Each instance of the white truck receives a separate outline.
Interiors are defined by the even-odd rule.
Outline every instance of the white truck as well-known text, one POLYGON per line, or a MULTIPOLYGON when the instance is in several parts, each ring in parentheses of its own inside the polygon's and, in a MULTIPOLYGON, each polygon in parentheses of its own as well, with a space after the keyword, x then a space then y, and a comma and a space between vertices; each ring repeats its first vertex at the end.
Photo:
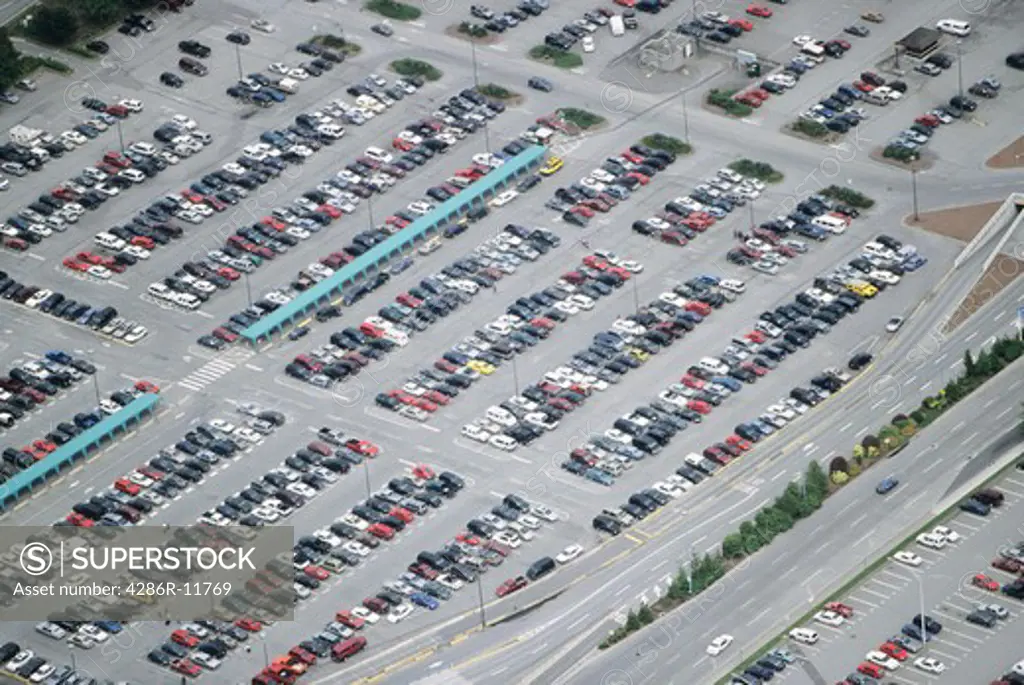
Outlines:
POLYGON ((23 125, 16 125, 10 129, 9 134, 12 142, 28 147, 32 147, 44 134, 44 130, 31 128, 23 125))
POLYGON ((625 27, 623 17, 616 14, 609 18, 609 26, 611 33, 614 37, 619 37, 625 34, 625 27))
POLYGON ((289 94, 294 94, 298 92, 299 86, 299 82, 290 78, 282 78, 275 84, 278 89, 289 94))

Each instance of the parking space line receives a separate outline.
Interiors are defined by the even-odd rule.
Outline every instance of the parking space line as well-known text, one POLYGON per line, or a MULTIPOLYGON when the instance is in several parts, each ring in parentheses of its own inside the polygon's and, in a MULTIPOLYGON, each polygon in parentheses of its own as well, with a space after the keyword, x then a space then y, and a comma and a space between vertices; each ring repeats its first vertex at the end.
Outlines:
POLYGON ((983 644, 984 640, 966 634, 950 628, 945 629, 950 633, 956 635, 961 638, 974 642, 978 644, 983 644))
POLYGON ((886 600, 890 599, 889 596, 866 587, 862 587, 860 590, 879 597, 886 600))
POLYGON ((904 586, 897 586, 880 580, 876 578, 872 579, 872 583, 873 582, 893 590, 900 591, 902 590, 904 586))
POLYGON ((873 609, 877 609, 878 605, 868 601, 860 597, 851 594, 850 597, 851 600, 859 604, 863 604, 868 606, 873 609))
POLYGON ((888 568, 885 568, 880 572, 885 574, 896 578, 902 581, 909 583, 911 579, 903 576, 893 571, 888 568))

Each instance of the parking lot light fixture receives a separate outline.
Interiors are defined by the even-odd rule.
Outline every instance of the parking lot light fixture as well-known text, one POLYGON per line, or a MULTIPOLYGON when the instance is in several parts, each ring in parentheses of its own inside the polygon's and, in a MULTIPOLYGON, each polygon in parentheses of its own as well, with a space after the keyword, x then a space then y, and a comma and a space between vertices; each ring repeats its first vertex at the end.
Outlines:
POLYGON ((958 94, 960 98, 964 98, 963 83, 962 58, 962 39, 956 39, 957 53, 957 64, 958 86, 958 94))
POLYGON ((365 483, 367 498, 370 498, 371 494, 371 488, 369 468, 369 464, 368 460, 364 458, 363 460, 365 483))
POLYGON ((238 76, 239 80, 243 80, 243 72, 241 56, 240 50, 240 46, 237 42, 235 45, 236 53, 236 59, 238 72, 238 76))
POLYGON ((688 145, 690 142, 687 102, 686 97, 686 91, 684 90, 681 95, 683 119, 684 133, 684 140, 688 145))
POLYGON ((913 218, 916 223, 919 219, 919 209, 916 178, 917 169, 913 167, 910 170, 911 174, 912 192, 913 214, 913 218))
POLYGON ((124 154, 125 150, 121 121, 118 117, 116 120, 117 133, 118 132, 119 145, 121 153, 124 154))

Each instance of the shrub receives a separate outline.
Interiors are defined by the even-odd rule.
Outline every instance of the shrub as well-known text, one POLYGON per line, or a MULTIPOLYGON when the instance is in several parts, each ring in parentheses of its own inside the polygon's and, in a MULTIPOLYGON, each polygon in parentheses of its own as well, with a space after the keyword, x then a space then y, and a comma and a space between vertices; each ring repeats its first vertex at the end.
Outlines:
POLYGON ((742 536, 737 533, 732 533, 724 537, 722 544, 723 554, 726 558, 733 559, 742 558, 745 554, 742 536))
POLYGON ((563 120, 584 130, 603 124, 606 120, 602 117, 587 110, 575 108, 563 108, 556 111, 563 120))
POLYGON ((769 164, 744 158, 730 164, 729 168, 738 173, 744 176, 752 177, 767 183, 777 183, 783 181, 784 175, 769 164))
POLYGON ((869 209, 875 204, 874 200, 864 194, 852 189, 834 185, 831 185, 821 191, 822 195, 859 209, 869 209))
POLYGON ((431 64, 421 60, 407 58, 395 61, 390 64, 391 70, 402 76, 419 76, 429 81, 436 81, 442 77, 443 73, 431 64))
POLYGON ((850 478, 854 478, 860 474, 862 469, 859 465, 853 464, 850 468, 848 475, 850 478))
POLYGON ((29 21, 26 26, 26 31, 29 36, 47 44, 58 46, 63 46, 72 43, 79 28, 79 21, 76 15, 66 6, 40 4, 35 8, 29 21))
POLYGON ((736 101, 733 97, 737 91, 735 89, 727 90, 711 89, 708 93, 706 100, 707 104, 714 106, 723 110, 729 115, 742 118, 750 115, 753 111, 752 107, 736 101))
POLYGON ((458 30, 459 33, 470 36, 472 38, 485 38, 490 34, 484 26, 466 21, 459 23, 458 30))
POLYGON ((831 474, 831 480, 835 485, 840 486, 848 482, 850 478, 850 476, 843 472, 835 472, 831 474))
POLYGON ((342 37, 331 34, 326 34, 313 37, 310 42, 316 44, 345 53, 346 55, 353 56, 359 54, 362 49, 360 45, 347 40, 342 37))
POLYGON ((826 126, 817 122, 803 119, 797 119, 791 126, 792 130, 812 138, 819 139, 828 136, 829 130, 826 126))
POLYGON ((847 460, 841 456, 837 456, 830 461, 829 468, 829 473, 842 472, 848 472, 849 468, 847 460))
POLYGON ((499 85, 491 83, 482 84, 476 89, 483 95, 500 100, 507 100, 518 97, 518 93, 499 85))
POLYGON ((529 57, 538 61, 546 62, 563 69, 570 69, 578 67, 583 64, 582 58, 579 54, 555 48, 545 45, 539 45, 532 48, 529 52, 529 57))
POLYGON ((883 157, 889 159, 904 163, 908 163, 919 160, 920 156, 918 152, 899 145, 887 145, 883 150, 883 157))
POLYGON ((644 145, 657 150, 663 150, 676 155, 683 155, 688 154, 692 151, 692 147, 680 139, 660 133, 656 133, 644 137, 641 141, 644 145))
POLYGON ((402 21, 413 21, 419 18, 422 13, 419 8, 394 0, 368 0, 365 4, 366 9, 390 19, 402 21))

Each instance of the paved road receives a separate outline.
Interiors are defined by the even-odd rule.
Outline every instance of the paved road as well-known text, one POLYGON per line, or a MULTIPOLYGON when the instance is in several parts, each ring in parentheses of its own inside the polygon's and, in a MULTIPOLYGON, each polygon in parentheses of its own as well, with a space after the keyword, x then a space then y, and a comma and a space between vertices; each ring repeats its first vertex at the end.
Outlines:
MULTIPOLYGON (((308 439, 310 426, 331 423, 381 443, 387 458, 371 471, 377 485, 417 460, 457 469, 474 480, 465 494, 416 531, 424 546, 437 544, 510 489, 522 489, 565 515, 487 583, 495 584, 536 558, 576 540, 597 547, 588 521, 596 509, 668 473, 667 464, 641 464, 609 491, 559 473, 551 457, 650 395, 652 379, 663 379, 750 325, 758 312, 791 296, 817 273, 843 258, 876 227, 920 246, 932 263, 855 317, 858 331, 878 331, 889 316, 906 312, 935 286, 957 251, 956 243, 899 226, 909 207, 905 174, 869 160, 867 144, 832 150, 774 134, 773 125, 728 122, 695 104, 706 85, 699 78, 635 80, 627 109, 615 106, 595 68, 571 76, 538 64, 529 71, 556 79, 558 90, 550 96, 529 92, 525 103, 494 120, 492 140, 510 137, 535 119, 561 105, 583 102, 610 116, 611 127, 561 151, 569 161, 558 182, 584 174, 616 149, 654 130, 682 131, 683 118, 672 92, 690 86, 687 124, 698 149, 629 203, 584 231, 590 242, 639 259, 648 266, 637 287, 641 298, 650 299, 671 284, 710 270, 748 279, 751 291, 678 346, 679 352, 658 357, 542 442, 511 457, 461 443, 452 432, 484 406, 512 394, 512 374, 505 368, 424 427, 380 413, 353 395, 351 384, 336 397, 287 381, 278 374, 288 358, 327 340, 330 330, 321 326, 300 343, 280 343, 256 356, 246 350, 213 355, 192 345, 194 338, 244 303, 244 292, 235 287, 193 316, 158 309, 137 294, 197 249, 210 249, 205 224, 194 238, 120 277, 125 288, 71 279, 53 265, 79 247, 68 236, 47 241, 27 259, 3 268, 39 283, 111 302, 155 332, 133 352, 5 303, 5 360, 59 345, 85 354, 102 364, 100 383, 103 390, 141 376, 165 386, 166 413, 130 443, 117 446, 81 473, 79 488, 99 488, 203 419, 232 413, 232 401, 257 399, 293 417, 287 428, 248 457, 245 469, 230 469, 160 514, 159 522, 185 522, 308 439), (827 183, 848 181, 878 199, 869 225, 830 242, 771 280, 718 264, 732 229, 745 226, 746 217, 734 217, 678 254, 624 229, 712 171, 742 155, 765 159, 786 173, 787 179, 756 204, 757 216, 768 216, 827 183), (507 476, 499 485, 493 477, 496 468, 507 476)), ((142 96, 147 102, 147 118, 129 120, 125 140, 150 135, 155 113, 192 112, 218 141, 195 158, 164 174, 156 188, 119 198, 75 228, 83 246, 103 226, 126 217, 149 196, 178 189, 183 182, 219 166, 261 132, 338 95, 349 83, 407 53, 431 59, 447 76, 403 105, 403 113, 377 119, 305 165, 299 177, 263 196, 255 214, 306 188, 337 166, 337 158, 383 142, 399 123, 429 113, 435 100, 474 81, 466 43, 441 34, 454 15, 424 15, 421 26, 398 27, 399 44, 374 37, 367 29, 377 18, 336 4, 290 3, 286 13, 266 2, 246 6, 200 3, 147 38, 147 43, 79 76, 70 103, 91 91, 104 98, 142 96), (338 21, 366 50, 314 89, 306 87, 295 101, 247 119, 223 107, 223 90, 236 75, 233 56, 215 61, 212 75, 175 94, 153 85, 181 34, 192 33, 224 52, 223 34, 261 13, 281 28, 272 37, 258 37, 242 54, 246 71, 273 61, 298 62, 293 44, 338 21)), ((669 546, 666 514, 639 543, 622 538, 579 561, 578 569, 592 574, 550 606, 458 644, 432 669, 395 676, 426 675, 534 631, 591 593, 586 609, 559 625, 578 632, 652 585, 646 569, 617 597, 594 591, 631 562, 626 550, 665 544, 659 577, 688 555, 691 542, 700 552, 784 485, 808 461, 849 445, 858 430, 877 424, 879 411, 908 407, 945 374, 967 344, 976 346, 1008 326, 1018 290, 1000 297, 973 329, 942 340, 929 333, 968 287, 974 262, 945 282, 929 307, 916 314, 855 391, 833 399, 833 409, 806 418, 801 436, 765 447, 682 507, 709 522, 669 546)), ((502 282, 499 294, 482 294, 460 312, 459 325, 430 330, 353 390, 364 397, 386 388, 480 325, 528 286, 546 282, 585 252, 572 242, 579 230, 552 223, 550 213, 533 199, 498 213, 465 238, 428 257, 378 294, 346 312, 346 324, 367 315, 403 288, 447 262, 508 221, 550 226, 564 235, 563 247, 502 282)), ((404 655, 460 634, 476 622, 472 591, 462 592, 438 618, 421 613, 403 624, 382 628, 367 661, 337 675, 339 680, 369 673, 385 660, 372 659, 387 646, 412 641, 386 656, 404 655)), ((1024 175, 1004 171, 995 180, 977 164, 937 167, 919 182, 922 208, 999 197, 1024 175)), ((300 615, 305 631, 356 601, 410 560, 419 547, 402 542, 386 548, 300 615)), ((520 378, 533 378, 574 351, 578 343, 633 306, 633 293, 624 290, 570 323, 519 363, 520 378)), ((719 438, 739 420, 785 393, 793 380, 774 373, 689 434, 695 447, 719 438)), ((524 81, 521 54, 536 41, 521 31, 477 52, 480 80, 515 85, 524 81)), ((47 75, 45 87, 2 115, 66 126, 82 117, 64 107, 63 83, 47 75)), ((507 674, 488 658, 458 671, 489 678, 512 676, 563 648, 566 642, 544 638, 511 649, 507 674)), ((295 525, 305 533, 337 515, 337 502, 354 504, 365 488, 356 474, 296 516, 295 525)), ((287 281, 292 272, 326 251, 325 240, 314 240, 251 277, 254 295, 287 281)), ((484 144, 471 138, 445 160, 391 192, 385 202, 396 207, 410 201, 432 179, 449 173, 484 144)), ((880 349, 882 339, 832 335, 801 354, 811 370, 845 361, 856 343, 880 349)), ((167 629, 146 624, 116 669, 160 682, 167 675, 137 660, 167 629)), ((1007 135, 1002 125, 961 127, 949 157, 1000 147, 1007 135)), ((19 511, 16 521, 50 521, 70 505, 67 491, 49 491, 19 511)), ((32 179, 42 187, 54 184, 99 151, 95 144, 70 161, 53 164, 32 179)), ((800 86, 815 89, 853 67, 853 53, 843 65, 829 64, 800 86)), ((274 627, 265 637, 272 654, 294 643, 295 631, 274 627)), ((221 671, 227 682, 255 671, 253 663, 235 657, 221 671)), ((579 8, 566 3, 539 21, 546 26, 565 23, 579 8)), ((910 10, 887 10, 892 28, 917 20, 910 10)), ((40 416, 41 421, 69 414, 69 400, 40 416)), ((362 209, 342 226, 362 226, 367 214, 362 209)), ((555 577, 530 591, 538 594, 563 581, 555 577)), ((506 602, 487 609, 492 616, 511 611, 506 602)), ((59 647, 39 646, 43 653, 58 658, 59 647)), ((34 428, 10 436, 12 443, 34 433, 34 428)))

